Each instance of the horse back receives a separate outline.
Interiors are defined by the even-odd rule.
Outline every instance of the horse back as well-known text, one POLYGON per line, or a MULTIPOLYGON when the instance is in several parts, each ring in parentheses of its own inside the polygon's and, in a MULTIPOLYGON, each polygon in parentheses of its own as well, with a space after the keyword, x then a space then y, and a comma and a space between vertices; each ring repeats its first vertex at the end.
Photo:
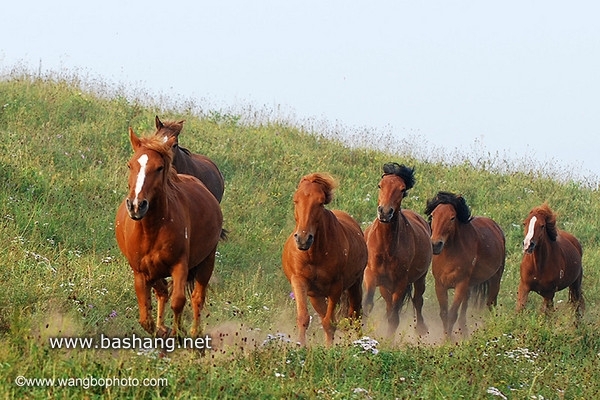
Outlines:
POLYGON ((556 238, 561 237, 565 239, 573 245, 578 253, 579 253, 580 257, 583 255, 583 250, 581 245, 579 241, 575 236, 568 232, 562 230, 558 230, 558 234, 556 238))
POLYGON ((186 174, 194 176, 203 182, 219 203, 222 199, 224 188, 224 179, 220 171, 214 162, 208 157, 203 155, 191 153, 189 151, 179 148, 173 163, 176 169, 179 174, 186 174))
POLYGON ((505 238, 503 231, 497 223, 488 217, 477 216, 470 221, 477 233, 477 250, 475 264, 471 281, 474 282, 481 281, 485 281, 495 274, 498 269, 504 268, 506 255, 505 238))

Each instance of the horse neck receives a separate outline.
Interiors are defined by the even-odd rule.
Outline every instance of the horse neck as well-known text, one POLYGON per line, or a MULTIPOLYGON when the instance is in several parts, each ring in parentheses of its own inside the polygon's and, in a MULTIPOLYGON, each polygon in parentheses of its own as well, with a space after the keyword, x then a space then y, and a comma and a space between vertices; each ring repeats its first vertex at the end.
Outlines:
POLYGON ((330 236, 329 233, 337 230, 337 226, 340 224, 336 217, 332 211, 327 209, 323 209, 323 215, 316 229, 315 234, 314 244, 311 248, 316 252, 320 254, 325 254, 325 250, 329 249, 329 244, 334 241, 330 236))
POLYGON ((400 210, 389 223, 384 223, 376 219, 376 228, 386 237, 390 239, 385 242, 396 244, 404 237, 408 229, 408 221, 405 215, 400 210))
POLYGON ((539 270, 543 269, 543 266, 546 265, 549 259, 553 258, 552 253, 556 243, 551 241, 546 237, 545 237, 542 242, 535 246, 534 251, 532 254, 536 270, 539 270))
POLYGON ((471 249, 475 248, 474 243, 477 239, 477 233, 474 227, 470 222, 464 223, 456 221, 454 231, 448 237, 446 243, 444 247, 458 250, 458 251, 462 252, 466 249, 471 249))

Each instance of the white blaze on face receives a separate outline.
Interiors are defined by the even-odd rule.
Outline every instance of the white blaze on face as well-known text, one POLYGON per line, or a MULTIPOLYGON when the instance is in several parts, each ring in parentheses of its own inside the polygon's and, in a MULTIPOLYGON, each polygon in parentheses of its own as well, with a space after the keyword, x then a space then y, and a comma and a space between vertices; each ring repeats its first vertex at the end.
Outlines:
POLYGON ((148 159, 148 155, 144 154, 138 159, 140 165, 140 169, 137 177, 135 189, 135 197, 133 203, 136 207, 138 203, 138 196, 142 189, 145 180, 146 172, 146 167, 148 159))
POLYGON ((537 218, 536 216, 533 216, 530 221, 525 239, 524 240, 523 245, 524 249, 528 249, 529 247, 534 234, 534 229, 537 218))

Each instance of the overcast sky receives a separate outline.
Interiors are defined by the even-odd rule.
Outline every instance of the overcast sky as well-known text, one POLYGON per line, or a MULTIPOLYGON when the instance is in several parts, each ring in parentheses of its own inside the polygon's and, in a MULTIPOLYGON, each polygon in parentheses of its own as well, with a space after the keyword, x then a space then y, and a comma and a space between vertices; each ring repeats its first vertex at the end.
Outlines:
POLYGON ((540 163, 555 160, 557 165, 581 171, 584 176, 600 175, 600 2, 594 1, 311 1, 127 1, 37 1, 23 0, 4 3, 0 28, 0 67, 5 70, 22 64, 36 71, 84 71, 112 82, 129 84, 168 96, 210 100, 217 107, 248 105, 285 110, 300 120, 312 118, 351 127, 382 129, 396 136, 447 149, 477 147, 493 152, 513 154, 540 163))

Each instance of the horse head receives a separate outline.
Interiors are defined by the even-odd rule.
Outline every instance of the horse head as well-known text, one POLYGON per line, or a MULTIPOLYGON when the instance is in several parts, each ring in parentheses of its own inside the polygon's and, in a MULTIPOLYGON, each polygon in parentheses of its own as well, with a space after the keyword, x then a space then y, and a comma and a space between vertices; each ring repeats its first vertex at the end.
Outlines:
POLYGON ((174 141, 172 145, 174 147, 178 147, 178 137, 182 130, 185 120, 175 121, 165 121, 164 123, 160 120, 158 116, 155 116, 155 121, 156 131, 153 135, 162 137, 166 140, 174 136, 174 141))
POLYGON ((524 222, 524 229, 525 237, 523 243, 523 252, 529 254, 533 253, 534 249, 538 245, 547 237, 552 241, 555 241, 557 236, 556 220, 556 216, 545 202, 543 205, 532 209, 524 222))
POLYGON ((171 149, 175 138, 163 139, 156 137, 146 138, 142 139, 136 136, 133 130, 129 128, 130 140, 134 151, 133 155, 127 164, 129 169, 128 190, 128 194, 126 200, 126 206, 129 216, 135 220, 141 220, 146 214, 154 197, 163 190, 171 172, 175 172, 170 168, 172 156, 171 149))
POLYGON ((410 168, 396 163, 388 163, 383 166, 384 173, 378 185, 379 191, 377 215, 380 222, 385 223, 389 223, 400 213, 402 199, 407 195, 407 191, 414 186, 414 168, 410 168))
POLYGON ((302 178, 293 197, 294 205, 294 214, 296 225, 294 236, 297 248, 304 251, 309 250, 314 241, 317 229, 323 216, 324 206, 331 201, 333 190, 335 186, 334 180, 330 177, 322 174, 311 174, 302 178))
POLYGON ((443 249, 445 243, 451 238, 455 231, 458 223, 468 223, 471 218, 470 210, 466 203, 465 199, 461 195, 457 195, 447 192, 438 192, 437 196, 428 201, 425 213, 430 217, 432 250, 435 255, 440 254, 443 249))

